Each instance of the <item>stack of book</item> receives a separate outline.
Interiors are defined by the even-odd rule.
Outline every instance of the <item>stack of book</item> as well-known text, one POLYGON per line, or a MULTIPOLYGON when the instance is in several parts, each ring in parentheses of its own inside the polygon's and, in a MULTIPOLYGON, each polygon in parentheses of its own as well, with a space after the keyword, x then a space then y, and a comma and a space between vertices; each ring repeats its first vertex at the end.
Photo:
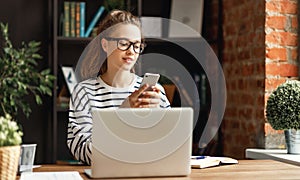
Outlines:
POLYGON ((61 35, 65 37, 89 37, 92 31, 96 24, 99 20, 104 11, 104 7, 102 6, 99 7, 92 20, 86 28, 86 2, 72 1, 64 1, 63 10, 61 17, 62 32, 61 35))

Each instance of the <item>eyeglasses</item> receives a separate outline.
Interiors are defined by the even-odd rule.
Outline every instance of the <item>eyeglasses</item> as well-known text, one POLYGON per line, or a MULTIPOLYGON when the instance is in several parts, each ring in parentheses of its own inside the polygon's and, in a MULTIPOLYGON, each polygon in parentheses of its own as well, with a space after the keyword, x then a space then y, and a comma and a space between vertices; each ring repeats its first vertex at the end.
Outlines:
POLYGON ((143 51, 146 46, 146 44, 142 42, 132 42, 127 39, 123 38, 117 38, 109 37, 105 37, 106 40, 111 41, 117 41, 117 48, 120 50, 124 51, 128 50, 131 46, 132 45, 133 45, 133 49, 135 53, 139 54, 143 52, 143 51))

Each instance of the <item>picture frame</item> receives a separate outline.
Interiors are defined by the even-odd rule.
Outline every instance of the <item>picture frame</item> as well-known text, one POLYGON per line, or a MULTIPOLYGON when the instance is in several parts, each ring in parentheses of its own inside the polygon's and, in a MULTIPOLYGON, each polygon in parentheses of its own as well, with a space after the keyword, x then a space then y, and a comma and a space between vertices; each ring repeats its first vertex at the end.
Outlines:
POLYGON ((21 146, 21 150, 19 162, 18 167, 18 174, 22 173, 23 172, 32 172, 33 167, 34 165, 34 161, 36 152, 36 148, 37 144, 22 144, 21 146))
POLYGON ((161 38, 163 34, 163 32, 162 23, 163 23, 161 18, 157 17, 149 17, 144 16, 140 17, 142 28, 143 36, 147 38, 161 38))
POLYGON ((74 67, 66 66, 61 66, 61 69, 63 73, 64 77, 66 83, 70 94, 72 94, 74 88, 77 83, 78 83, 76 77, 75 72, 73 68, 74 67))
POLYGON ((195 37, 200 36, 202 31, 203 17, 204 4, 204 0, 189 0, 185 1, 179 0, 172 0, 172 2, 170 16, 171 21, 169 27, 169 37, 195 37), (181 23, 188 26, 186 28, 183 26, 179 24, 181 23))

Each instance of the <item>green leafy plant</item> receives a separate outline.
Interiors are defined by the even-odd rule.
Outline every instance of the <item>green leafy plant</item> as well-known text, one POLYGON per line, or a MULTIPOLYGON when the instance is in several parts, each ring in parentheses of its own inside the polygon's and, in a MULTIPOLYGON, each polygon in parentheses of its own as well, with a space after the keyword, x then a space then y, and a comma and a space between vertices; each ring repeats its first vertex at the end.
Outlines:
POLYGON ((0 116, 0 147, 5 146, 9 146, 20 145, 22 141, 22 138, 21 138, 23 134, 16 122, 12 120, 12 117, 8 114, 4 115, 6 116, 0 116))
POLYGON ((110 10, 118 9, 122 10, 125 9, 125 4, 124 0, 108 0, 104 1, 104 7, 105 7, 107 11, 112 11, 110 10))
POLYGON ((170 84, 170 85, 174 83, 170 80, 170 79, 163 75, 160 75, 159 83, 163 85, 170 84))
POLYGON ((31 108, 25 98, 31 94, 35 96, 35 101, 38 105, 42 104, 41 95, 52 95, 53 80, 56 78, 51 74, 49 69, 41 70, 43 71, 38 72, 37 67, 37 60, 43 58, 38 53, 40 46, 40 42, 31 41, 27 44, 23 42, 20 48, 15 48, 9 39, 8 32, 8 25, 6 24, 0 23, 0 26, 3 39, 2 40, 0 35, 2 45, 0 53, 0 105, 0 115, 4 115, 9 114, 14 118, 18 113, 20 108, 27 118, 31 112, 31 108))
POLYGON ((266 116, 268 121, 274 130, 279 130, 296 129, 300 129, 300 81, 296 80, 290 80, 278 86, 276 90, 272 92, 267 102, 266 111, 266 116))

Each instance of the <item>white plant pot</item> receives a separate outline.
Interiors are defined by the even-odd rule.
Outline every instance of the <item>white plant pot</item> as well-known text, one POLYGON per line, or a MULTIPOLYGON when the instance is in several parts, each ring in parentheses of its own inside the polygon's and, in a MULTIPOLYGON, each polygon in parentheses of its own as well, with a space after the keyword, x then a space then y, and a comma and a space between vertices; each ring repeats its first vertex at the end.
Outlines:
POLYGON ((290 129, 284 131, 286 143, 287 151, 288 154, 300 154, 300 130, 290 129))

